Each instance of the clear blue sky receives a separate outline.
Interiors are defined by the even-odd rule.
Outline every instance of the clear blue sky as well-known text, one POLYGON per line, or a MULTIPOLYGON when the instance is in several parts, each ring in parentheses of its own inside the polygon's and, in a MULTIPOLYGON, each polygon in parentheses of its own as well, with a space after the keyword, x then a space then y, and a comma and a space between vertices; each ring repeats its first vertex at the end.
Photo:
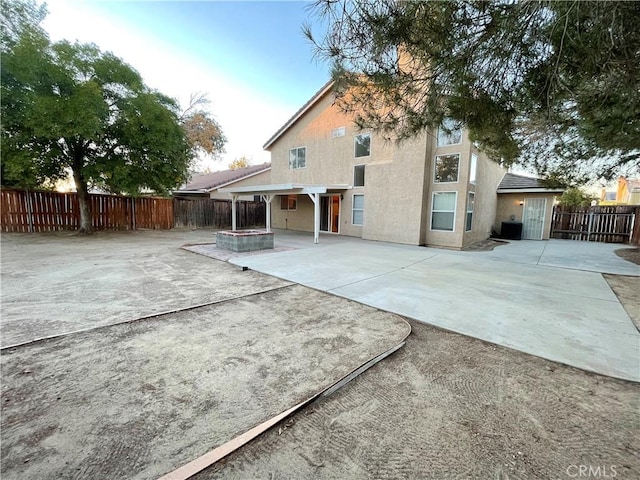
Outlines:
POLYGON ((314 58, 313 47, 301 32, 305 22, 311 23, 314 33, 322 34, 324 29, 308 10, 310 2, 294 1, 266 1, 254 2, 232 1, 115 1, 93 0, 48 0, 49 13, 44 25, 54 40, 64 39, 96 43, 101 49, 111 51, 139 70, 148 84, 186 104, 190 94, 196 91, 206 91, 211 101, 211 111, 220 123, 229 140, 223 164, 215 164, 216 169, 236 158, 245 154, 257 163, 269 159, 269 154, 262 151, 262 144, 329 79, 330 66, 314 58))
POLYGON ((242 84, 263 90, 270 95, 285 99, 292 104, 302 104, 328 80, 328 65, 314 60, 312 46, 301 33, 304 22, 315 20, 308 10, 309 2, 295 1, 260 1, 256 2, 240 1, 128 1, 124 2, 95 2, 99 9, 157 37, 170 40, 175 46, 195 59, 226 72, 242 84))

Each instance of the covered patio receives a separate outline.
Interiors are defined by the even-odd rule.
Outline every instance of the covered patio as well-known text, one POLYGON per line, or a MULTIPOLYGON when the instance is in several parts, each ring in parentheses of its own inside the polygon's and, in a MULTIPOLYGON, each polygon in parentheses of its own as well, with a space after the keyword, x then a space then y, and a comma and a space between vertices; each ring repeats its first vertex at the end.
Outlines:
POLYGON ((343 184, 328 185, 324 184, 317 185, 297 184, 279 184, 224 188, 219 190, 221 193, 227 193, 231 196, 232 204, 232 230, 237 230, 236 219, 236 204, 240 195, 259 195, 262 200, 266 203, 266 230, 271 233, 271 204, 275 196, 282 195, 307 195, 312 201, 314 205, 314 224, 313 240, 314 244, 319 244, 320 224, 320 196, 326 194, 333 193, 340 194, 347 190, 353 188, 349 185, 343 184))

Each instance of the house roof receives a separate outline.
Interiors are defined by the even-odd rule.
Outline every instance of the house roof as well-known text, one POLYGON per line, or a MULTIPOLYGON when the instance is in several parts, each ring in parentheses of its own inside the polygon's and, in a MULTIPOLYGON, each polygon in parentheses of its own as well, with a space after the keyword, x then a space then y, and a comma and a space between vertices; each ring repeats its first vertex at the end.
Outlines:
POLYGON ((271 163, 264 163, 259 165, 252 165, 247 167, 210 173, 206 174, 196 175, 182 188, 175 192, 208 192, 269 170, 271 167, 271 163))
POLYGON ((497 189, 497 193, 561 193, 566 189, 560 188, 549 188, 543 183, 542 179, 509 173, 506 173, 504 176, 497 189))
POLYGON ((287 184, 275 184, 235 187, 229 187, 219 190, 223 193, 238 194, 249 194, 253 195, 264 194, 280 195, 285 194, 310 194, 317 193, 340 192, 351 189, 352 185, 342 184, 297 184, 289 183, 287 184))
POLYGON ((332 80, 327 83, 311 97, 311 99, 304 104, 273 136, 264 144, 263 148, 266 150, 274 143, 292 126, 311 108, 327 93, 332 89, 334 83, 332 80))

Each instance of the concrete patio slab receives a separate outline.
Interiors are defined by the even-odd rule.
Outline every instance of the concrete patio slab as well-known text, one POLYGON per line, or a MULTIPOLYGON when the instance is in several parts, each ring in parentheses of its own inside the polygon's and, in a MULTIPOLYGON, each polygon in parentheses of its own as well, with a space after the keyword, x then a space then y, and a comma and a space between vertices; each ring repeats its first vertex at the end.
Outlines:
POLYGON ((555 240, 548 242, 539 264, 549 266, 613 274, 636 276, 640 276, 640 266, 625 260, 614 253, 617 249, 630 247, 625 245, 618 244, 591 242, 582 242, 566 240, 555 240))
POLYGON ((553 239, 548 241, 535 241, 527 240, 511 242, 487 252, 457 252, 465 256, 469 254, 498 261, 504 261, 512 263, 520 263, 594 272, 634 276, 640 276, 640 267, 617 256, 615 250, 630 247, 618 244, 553 239))
MULTIPOLYGON (((297 250, 267 255, 230 259, 232 263, 335 294, 444 328, 593 372, 640 382, 640 334, 599 271, 640 275, 637 266, 618 258, 613 252, 618 246, 562 241, 538 242, 517 242, 496 248, 490 252, 462 252, 351 239, 323 244, 324 236, 320 245, 304 247, 297 250)), ((289 233, 278 232, 275 244, 287 245, 289 233)), ((293 240, 299 244, 299 234, 292 234, 293 240)))

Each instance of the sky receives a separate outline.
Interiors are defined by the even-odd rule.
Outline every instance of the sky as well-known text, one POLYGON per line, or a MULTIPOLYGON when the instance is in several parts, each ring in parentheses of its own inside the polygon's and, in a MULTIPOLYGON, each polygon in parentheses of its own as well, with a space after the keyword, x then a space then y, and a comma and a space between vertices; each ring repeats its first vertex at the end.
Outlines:
POLYGON ((299 1, 178 1, 48 0, 47 5, 49 13, 42 25, 54 41, 65 39, 70 41, 91 42, 123 59, 140 73, 148 86, 177 99, 185 109, 192 93, 205 92, 211 102, 207 108, 221 126, 228 140, 225 153, 219 161, 206 160, 203 165, 214 171, 224 169, 236 158, 245 156, 254 164, 270 161, 270 155, 261 147, 303 104, 329 80, 330 65, 315 59, 312 46, 302 33, 303 24, 310 23, 314 32, 321 35, 324 30, 309 9, 310 3, 299 1))

